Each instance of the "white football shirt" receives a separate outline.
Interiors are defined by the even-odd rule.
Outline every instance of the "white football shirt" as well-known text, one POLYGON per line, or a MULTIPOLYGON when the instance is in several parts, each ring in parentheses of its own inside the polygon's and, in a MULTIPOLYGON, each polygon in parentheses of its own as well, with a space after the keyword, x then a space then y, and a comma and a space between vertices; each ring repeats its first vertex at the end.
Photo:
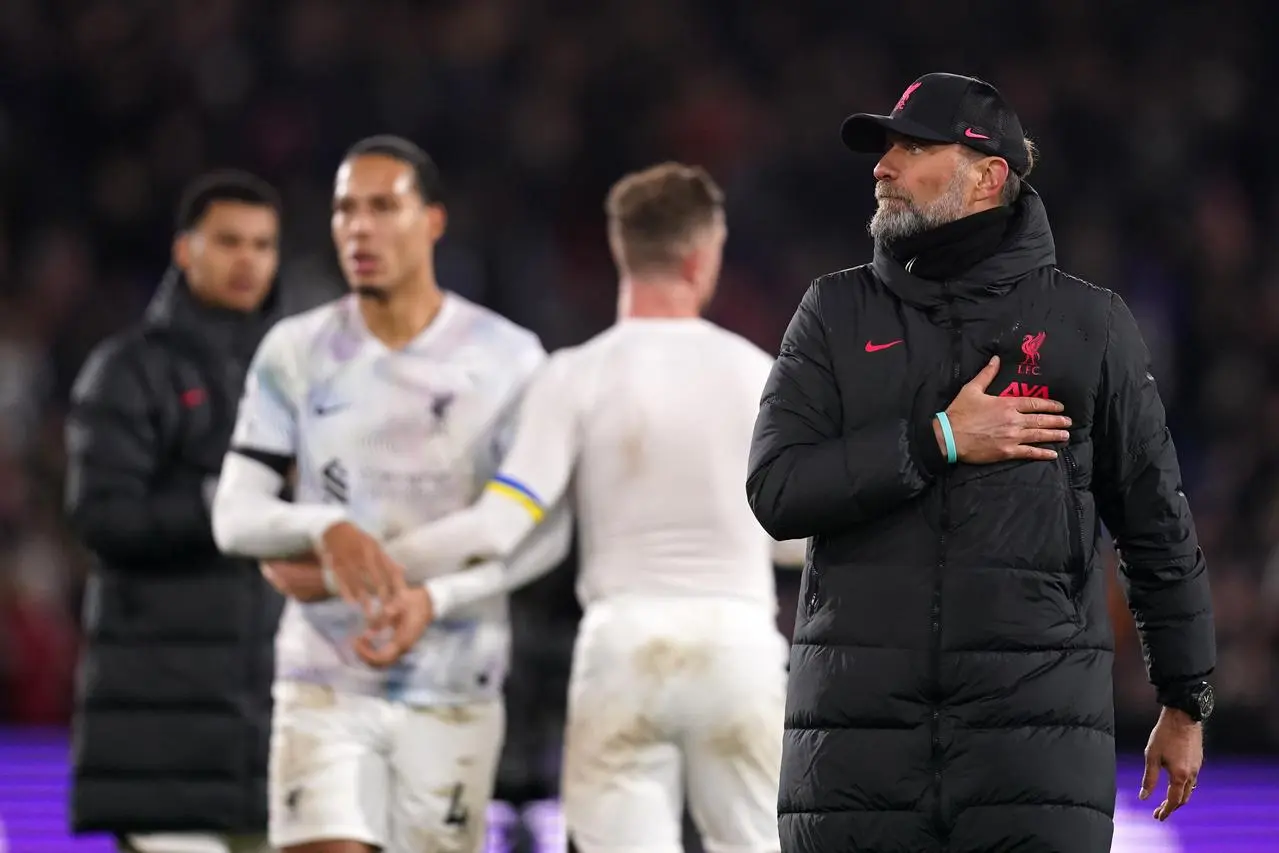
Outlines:
MULTIPOLYGON (((748 600, 776 610, 773 562, 802 563, 804 542, 775 543, 762 529, 748 506, 745 488, 750 443, 762 393, 773 359, 752 344, 704 319, 626 319, 584 344, 554 353, 524 396, 513 446, 480 500, 472 507, 405 536, 416 550, 463 559, 482 543, 484 557, 506 555, 562 496, 570 490, 581 546, 578 595, 583 606, 611 596, 710 596, 748 600)), ((428 582, 432 595, 445 602, 481 594, 483 589, 464 573, 428 582)))
MULTIPOLYGON (((394 558, 396 536, 472 504, 494 474, 511 440, 518 403, 529 379, 546 359, 536 335, 457 295, 446 294, 439 314, 418 337, 400 350, 389 349, 366 330, 355 297, 348 297, 278 323, 263 340, 250 371, 231 445, 233 455, 295 458, 298 476, 293 503, 256 503, 233 485, 220 484, 214 507, 214 531, 224 549, 264 558, 306 550, 332 522, 348 519, 384 542, 394 558)), ((338 598, 314 604, 288 600, 277 637, 277 678, 323 683, 342 690, 420 704, 445 703, 497 696, 506 673, 510 642, 505 596, 490 596, 441 613, 416 647, 387 671, 370 668, 356 657, 350 642, 365 626, 357 609, 338 598)))

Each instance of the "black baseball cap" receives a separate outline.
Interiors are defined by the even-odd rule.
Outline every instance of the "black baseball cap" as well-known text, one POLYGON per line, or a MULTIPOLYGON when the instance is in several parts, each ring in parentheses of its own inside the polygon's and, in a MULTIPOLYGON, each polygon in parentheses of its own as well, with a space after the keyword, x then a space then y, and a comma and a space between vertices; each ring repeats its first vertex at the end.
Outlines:
POLYGON ((845 145, 854 152, 881 154, 886 150, 886 139, 889 132, 928 142, 962 144, 983 153, 1004 158, 1013 172, 1023 176, 1030 167, 1022 125, 1017 115, 994 86, 977 78, 945 73, 929 73, 915 80, 902 94, 889 115, 855 114, 844 120, 841 133, 845 145))

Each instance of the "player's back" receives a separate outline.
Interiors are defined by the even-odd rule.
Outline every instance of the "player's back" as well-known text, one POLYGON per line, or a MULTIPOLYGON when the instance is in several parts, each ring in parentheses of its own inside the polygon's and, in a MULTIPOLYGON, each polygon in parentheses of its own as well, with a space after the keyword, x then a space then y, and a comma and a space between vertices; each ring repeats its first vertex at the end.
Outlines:
POLYGON ((745 496, 744 483, 751 435, 771 359, 754 345, 706 320, 696 319, 626 319, 573 352, 572 372, 580 386, 582 437, 575 484, 575 499, 582 553, 578 587, 583 603, 624 595, 739 597, 775 606, 770 539, 752 515, 745 496))
POLYGON ((680 795, 685 791, 702 832, 728 849, 777 850, 775 809, 785 694, 786 640, 777 629, 771 540, 749 509, 745 488, 749 444, 772 359, 744 340, 703 320, 625 320, 571 354, 563 375, 574 377, 574 402, 581 401, 574 495, 581 549, 578 587, 584 610, 574 650, 563 783, 567 819, 581 837, 622 849, 677 850, 680 795))

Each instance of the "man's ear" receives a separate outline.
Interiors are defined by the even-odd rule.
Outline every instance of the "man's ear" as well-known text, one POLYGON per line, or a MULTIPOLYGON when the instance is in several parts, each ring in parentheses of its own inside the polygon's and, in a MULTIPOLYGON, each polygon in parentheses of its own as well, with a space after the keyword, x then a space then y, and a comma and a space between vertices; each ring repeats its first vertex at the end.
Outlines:
POLYGON ((686 249, 679 259, 679 269, 682 279, 692 284, 698 284, 702 267, 705 262, 705 252, 703 248, 695 244, 686 249))
POLYGON ((427 207, 426 215, 428 223, 429 234, 431 241, 437 241, 446 233, 448 219, 447 210, 441 205, 434 204, 427 207))
POLYGON ((174 239, 172 246, 171 256, 173 264, 181 270, 185 271, 189 269, 191 262, 191 237, 189 233, 183 232, 174 239))
POLYGON ((984 196, 998 198, 1008 178, 1010 171, 1007 161, 999 157, 991 157, 984 162, 978 184, 978 188, 984 196))

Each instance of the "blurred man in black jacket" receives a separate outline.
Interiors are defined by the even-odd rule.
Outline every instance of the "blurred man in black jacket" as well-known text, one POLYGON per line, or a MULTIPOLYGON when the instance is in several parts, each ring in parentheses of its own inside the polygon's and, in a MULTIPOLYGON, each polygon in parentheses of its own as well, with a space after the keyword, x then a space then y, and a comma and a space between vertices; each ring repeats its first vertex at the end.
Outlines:
POLYGON ((278 195, 267 183, 241 172, 217 172, 195 181, 180 202, 172 266, 141 322, 102 342, 92 353, 75 384, 67 430, 67 510, 75 532, 98 559, 86 593, 84 624, 86 642, 78 685, 74 732, 73 830, 115 832, 122 849, 146 852, 255 850, 262 846, 266 823, 266 762, 271 712, 272 644, 282 600, 251 561, 220 556, 212 536, 208 506, 232 429, 249 360, 274 317, 280 210, 278 195))

